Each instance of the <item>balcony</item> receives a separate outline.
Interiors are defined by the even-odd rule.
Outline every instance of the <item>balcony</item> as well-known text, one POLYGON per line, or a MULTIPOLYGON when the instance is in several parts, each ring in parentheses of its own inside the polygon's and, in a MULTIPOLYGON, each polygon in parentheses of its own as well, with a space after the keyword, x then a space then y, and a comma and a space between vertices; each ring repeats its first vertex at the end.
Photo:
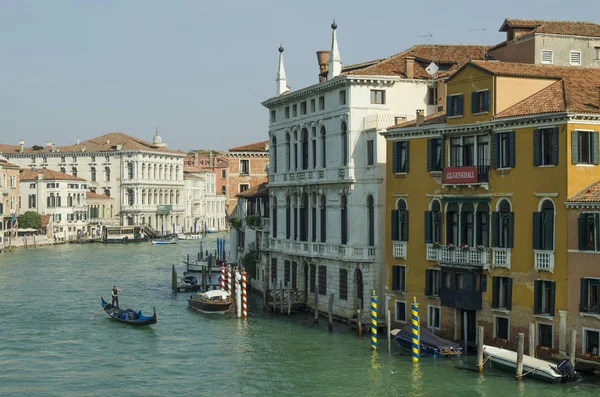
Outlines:
POLYGON ((269 218, 267 218, 260 216, 248 215, 245 219, 245 226, 255 229, 269 228, 270 226, 269 218))
POLYGON ((462 290, 451 288, 440 288, 440 298, 442 306, 450 307, 467 310, 482 310, 482 291, 462 290))
POLYGON ((508 248, 492 248, 492 265, 495 267, 510 268, 511 254, 511 250, 508 248))
POLYGON ((487 268, 489 265, 489 249, 487 248, 480 249, 474 248, 463 249, 452 246, 445 246, 441 245, 437 248, 432 244, 427 244, 426 256, 426 260, 442 262, 448 264, 455 264, 473 266, 487 268))
POLYGON ((393 241, 392 243, 393 253, 393 257, 396 258, 401 258, 406 259, 407 243, 402 241, 393 241))
POLYGON ((546 271, 553 272, 554 266, 554 251, 540 250, 534 250, 534 269, 540 271, 546 271))
POLYGON ((489 182, 490 169, 490 165, 480 165, 476 166, 448 167, 444 168, 443 177, 443 184, 452 186, 457 185, 475 185, 487 183, 489 182))
POLYGON ((311 242, 304 241, 300 242, 287 240, 275 239, 270 239, 270 250, 287 254, 303 256, 314 258, 323 258, 351 261, 374 262, 376 255, 376 248, 367 246, 344 245, 327 243, 311 242))

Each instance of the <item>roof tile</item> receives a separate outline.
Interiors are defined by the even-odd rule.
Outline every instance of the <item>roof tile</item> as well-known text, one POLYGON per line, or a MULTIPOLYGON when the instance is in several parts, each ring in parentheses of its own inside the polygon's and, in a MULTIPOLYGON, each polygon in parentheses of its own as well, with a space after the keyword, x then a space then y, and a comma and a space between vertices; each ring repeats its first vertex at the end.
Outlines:
POLYGON ((45 168, 42 169, 32 169, 22 170, 20 176, 20 181, 29 180, 38 180, 38 175, 42 174, 42 180, 65 180, 78 181, 85 182, 86 180, 82 178, 77 177, 56 171, 45 168))
POLYGON ((596 202, 600 203, 600 180, 588 186, 579 192, 567 199, 567 202, 596 202))

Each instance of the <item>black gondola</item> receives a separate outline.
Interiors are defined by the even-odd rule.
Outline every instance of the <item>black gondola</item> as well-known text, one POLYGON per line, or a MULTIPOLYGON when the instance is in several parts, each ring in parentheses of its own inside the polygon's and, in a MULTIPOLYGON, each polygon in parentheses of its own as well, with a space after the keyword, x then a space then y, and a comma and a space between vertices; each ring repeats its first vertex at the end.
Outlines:
POLYGON ((105 312, 112 318, 118 321, 129 325, 136 326, 142 326, 154 324, 157 322, 156 313, 155 309, 153 308, 154 311, 153 316, 143 316, 141 310, 137 312, 131 309, 120 309, 107 302, 101 297, 102 306, 105 312))

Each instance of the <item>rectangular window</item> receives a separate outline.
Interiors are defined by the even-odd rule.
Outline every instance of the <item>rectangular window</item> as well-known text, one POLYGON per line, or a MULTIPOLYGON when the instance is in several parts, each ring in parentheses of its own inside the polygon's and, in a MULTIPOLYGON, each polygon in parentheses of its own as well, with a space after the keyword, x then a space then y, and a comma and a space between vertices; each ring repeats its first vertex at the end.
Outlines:
POLYGON ((427 104, 430 105, 437 105, 438 101, 437 99, 438 91, 437 86, 433 87, 428 87, 428 95, 427 104))
POLYGON ((428 328, 431 329, 440 329, 441 327, 441 308, 437 306, 428 305, 428 328))
POLYGON ((310 104, 310 109, 312 110, 310 110, 313 114, 316 110, 316 101, 315 99, 311 99, 310 104))
POLYGON ((374 165, 374 140, 370 139, 372 140, 367 140, 367 165, 374 165))
POLYGON ((408 158, 409 154, 408 145, 408 141, 397 141, 393 143, 394 147, 393 160, 393 173, 407 173, 409 166, 409 160, 408 158))
POLYGON ((555 288, 555 282, 548 280, 535 280, 534 285, 534 314, 539 315, 554 316, 555 288))
POLYGON ((339 93, 339 104, 342 105, 346 105, 346 91, 344 90, 340 90, 339 93))
POLYGON ((553 55, 552 50, 541 50, 541 63, 544 64, 552 64, 553 62, 553 55))
POLYGON ((240 170, 240 174, 249 174, 249 160, 240 160, 240 165, 239 163, 240 170))
POLYGON ((504 317, 494 316, 494 338, 509 340, 509 317, 504 317))
POLYGON ((277 286, 277 258, 272 258, 271 263, 271 276, 270 274, 271 280, 269 281, 271 281, 275 284, 271 285, 272 288, 276 288, 277 286))
POLYGON ((306 115, 307 113, 307 103, 308 102, 304 101, 300 103, 300 109, 301 115, 306 115))
POLYGON ((293 117, 297 117, 297 105, 295 104, 293 105, 292 106, 292 115, 293 117))
POLYGON ((406 268, 407 267, 403 266, 396 265, 392 267, 392 290, 395 292, 406 292, 406 268))
POLYGON ((348 271, 345 269, 339 269, 339 298, 342 300, 347 300, 348 298, 348 271))
POLYGON ((455 274, 456 282, 456 289, 459 290, 465 290, 466 288, 466 275, 463 273, 457 273, 455 274))
POLYGON ((321 295, 326 295, 327 293, 327 270, 326 266, 319 266, 319 280, 318 287, 320 296, 321 295))
POLYGON ((534 130, 534 166, 557 165, 558 163, 558 128, 547 128, 543 129, 534 130))
POLYGON ((316 266, 315 264, 311 264, 310 267, 310 292, 313 293, 315 292, 316 282, 316 266))
POLYGON ((270 119, 271 123, 277 122, 276 121, 276 110, 271 110, 270 115, 270 119))
POLYGON ((321 111, 325 110, 325 97, 323 96, 321 96, 317 99, 319 99, 319 110, 321 111))
POLYGON ((373 104, 385 104, 385 90, 371 90, 370 93, 370 103, 373 104))
POLYGON ((34 183, 30 184, 30 188, 33 189, 37 188, 36 187, 36 185, 37 184, 34 183))
POLYGON ((297 289, 297 267, 297 262, 293 261, 292 264, 291 283, 291 288, 293 289, 297 289))
POLYGON ((443 163, 443 142, 442 138, 428 139, 428 145, 427 170, 428 172, 439 171, 443 171, 444 164, 443 163))
POLYGON ((290 110, 289 106, 286 106, 284 109, 284 111, 285 119, 289 119, 290 117, 290 110))
POLYGON ((221 171, 221 178, 224 179, 226 178, 226 170, 224 169, 222 170, 221 171))
POLYGON ((508 277, 496 276, 493 279, 493 285, 492 308, 497 309, 503 309, 512 310, 512 278, 508 277))
POLYGON ((406 302, 400 301, 395 301, 395 321, 398 322, 406 322, 406 302))
POLYGON ((446 106, 447 116, 451 117, 454 116, 463 116, 463 94, 456 94, 452 95, 446 97, 447 102, 446 106))
POLYGON ((498 146, 497 152, 498 158, 498 164, 495 168, 510 168, 514 167, 515 162, 514 139, 514 132, 511 131, 498 134, 497 138, 498 146))
POLYGON ((582 278, 580 288, 580 312, 585 313, 593 313, 600 314, 600 279, 592 278, 582 278))
POLYGON ((426 283, 425 296, 439 296, 441 284, 441 271, 436 269, 426 269, 426 283))
POLYGON ((284 263, 284 287, 288 288, 287 287, 287 285, 290 281, 291 267, 291 262, 287 260, 285 260, 284 263))
POLYGON ((553 349, 553 327, 551 324, 547 324, 537 323, 537 332, 538 346, 553 349))
POLYGON ((591 329, 583 328, 582 354, 591 356, 591 358, 599 358, 600 352, 599 353, 600 334, 600 330, 596 329, 591 329))
POLYGON ((583 213, 578 215, 578 249, 581 251, 600 251, 600 213, 583 213))
POLYGON ((599 158, 599 140, 597 131, 573 131, 571 136, 572 164, 593 164, 595 165, 600 163, 599 158))
POLYGON ((489 112, 490 105, 490 101, 489 90, 483 90, 477 91, 472 93, 472 113, 475 114, 480 113, 489 112))
POLYGON ((249 189, 249 185, 247 184, 240 184, 239 187, 239 191, 240 193, 245 191, 249 189))
POLYGON ((570 65, 576 66, 580 66, 581 64, 581 52, 577 51, 570 51, 570 65))

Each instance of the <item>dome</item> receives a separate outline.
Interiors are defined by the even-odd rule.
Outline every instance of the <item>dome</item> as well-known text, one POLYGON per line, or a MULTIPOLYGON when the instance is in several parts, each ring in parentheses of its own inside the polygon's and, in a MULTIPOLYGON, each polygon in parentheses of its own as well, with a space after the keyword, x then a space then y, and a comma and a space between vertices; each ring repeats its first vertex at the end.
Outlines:
POLYGON ((159 144, 162 143, 162 139, 158 134, 158 127, 156 130, 156 133, 153 139, 153 143, 155 144, 159 144))

